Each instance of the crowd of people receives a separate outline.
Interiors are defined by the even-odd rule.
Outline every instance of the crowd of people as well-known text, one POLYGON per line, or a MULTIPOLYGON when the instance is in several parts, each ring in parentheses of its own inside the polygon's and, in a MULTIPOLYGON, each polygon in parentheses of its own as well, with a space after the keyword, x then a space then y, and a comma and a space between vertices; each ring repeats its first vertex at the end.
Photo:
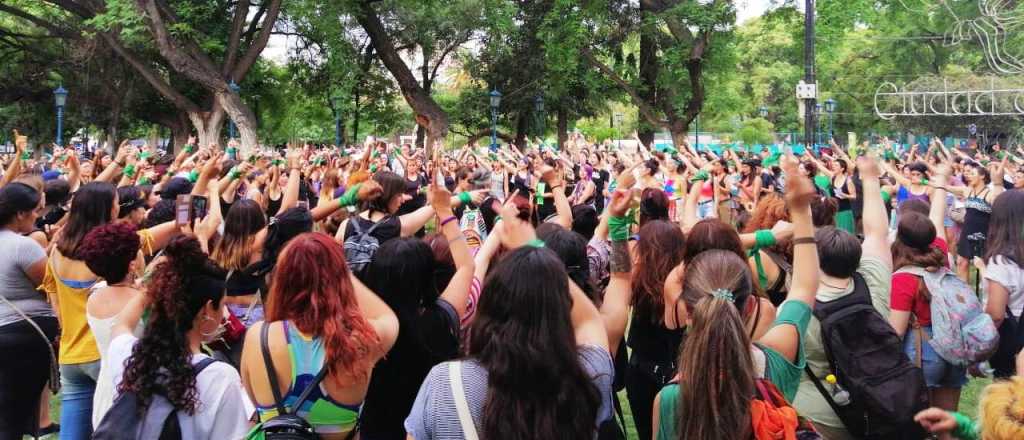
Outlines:
POLYGON ((998 440, 1024 437, 1024 283, 1024 150, 948 148, 939 140, 903 148, 884 139, 850 146, 714 151, 692 147, 620 149, 575 135, 561 145, 507 145, 497 148, 396 145, 376 138, 354 146, 291 145, 243 150, 236 144, 198 146, 193 138, 175 154, 124 143, 112 153, 83 154, 55 145, 45 155, 27 155, 28 139, 16 133, 16 153, 5 157, 0 189, 0 347, 0 440, 58 432, 61 439, 166 437, 172 424, 183 438, 270 438, 282 432, 328 439, 622 439, 631 428, 643 439, 980 438, 998 440), (982 392, 976 422, 957 412, 962 388, 970 375, 998 378, 982 392), (49 420, 49 399, 60 396, 60 421, 49 420), (619 391, 624 390, 633 418, 624 418, 619 391))

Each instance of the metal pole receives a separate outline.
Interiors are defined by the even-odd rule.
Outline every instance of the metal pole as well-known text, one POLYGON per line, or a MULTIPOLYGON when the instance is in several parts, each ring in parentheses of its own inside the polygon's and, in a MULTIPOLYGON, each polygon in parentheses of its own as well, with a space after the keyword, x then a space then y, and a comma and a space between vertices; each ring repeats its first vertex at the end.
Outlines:
POLYGON ((340 146, 342 142, 341 139, 341 130, 342 126, 341 125, 340 112, 336 110, 334 111, 335 121, 335 146, 340 146))
POLYGON ((57 108, 57 118, 56 141, 57 145, 63 146, 63 138, 62 134, 63 128, 63 117, 64 117, 63 113, 64 107, 59 105, 57 108))
POLYGON ((697 114, 695 118, 695 130, 696 134, 695 138, 696 150, 700 152, 700 138, 699 140, 700 131, 699 133, 700 123, 699 114, 697 114))
MULTIPOLYGON (((815 0, 805 0, 805 32, 804 39, 805 83, 815 85, 815 0)), ((816 126, 816 98, 805 99, 805 147, 811 147, 814 142, 814 138, 816 126)))
POLYGON ((496 131, 497 113, 497 109, 492 106, 491 112, 492 120, 491 143, 491 149, 495 149, 497 145, 496 131))

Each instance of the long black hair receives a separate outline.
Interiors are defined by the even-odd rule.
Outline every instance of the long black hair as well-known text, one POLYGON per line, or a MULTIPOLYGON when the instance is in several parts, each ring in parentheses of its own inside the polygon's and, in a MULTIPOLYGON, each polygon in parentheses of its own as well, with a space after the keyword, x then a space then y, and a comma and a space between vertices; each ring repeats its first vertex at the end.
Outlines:
POLYGON ((567 275, 561 262, 552 250, 527 246, 511 251, 494 267, 485 280, 476 318, 471 328, 468 354, 479 362, 489 373, 487 397, 483 408, 482 437, 492 439, 502 438, 516 440, 541 438, 592 439, 596 430, 595 421, 602 398, 580 364, 575 336, 570 317, 572 304, 567 275))
POLYGON ((992 205, 992 211, 987 238, 985 259, 988 263, 994 257, 1000 255, 1010 260, 1019 266, 1024 265, 1024 230, 1019 223, 1024 219, 1024 191, 1018 190, 1005 191, 996 198, 992 205))
POLYGON ((218 310, 224 291, 224 272, 215 266, 203 252, 197 240, 191 237, 177 237, 164 250, 165 259, 157 265, 145 294, 151 299, 150 312, 143 337, 133 347, 132 354, 125 363, 123 379, 118 388, 119 392, 131 391, 137 394, 144 405, 148 405, 153 395, 159 393, 165 395, 175 408, 193 415, 197 408, 198 398, 195 373, 191 366, 191 352, 187 333, 192 330, 196 317, 209 302, 218 310))
POLYGON ((111 219, 116 193, 115 185, 105 182, 91 182, 82 186, 74 195, 68 216, 68 222, 63 228, 59 239, 56 245, 59 252, 65 257, 72 259, 78 259, 76 255, 78 247, 87 233, 95 227, 108 223, 111 219))
POLYGON ((10 223, 18 214, 31 211, 37 208, 41 197, 40 193, 34 188, 23 183, 15 182, 0 188, 0 226, 10 223))
POLYGON ((558 225, 550 223, 544 223, 538 227, 536 231, 538 238, 544 241, 547 248, 552 249, 563 263, 570 279, 597 305, 601 304, 604 294, 591 282, 589 262, 586 252, 587 240, 578 233, 567 230, 558 225))

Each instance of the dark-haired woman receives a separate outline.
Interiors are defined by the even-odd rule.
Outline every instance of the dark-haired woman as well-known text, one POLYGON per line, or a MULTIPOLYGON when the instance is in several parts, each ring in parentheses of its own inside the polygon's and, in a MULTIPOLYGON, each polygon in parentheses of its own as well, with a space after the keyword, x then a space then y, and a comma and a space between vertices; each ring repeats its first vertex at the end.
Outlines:
MULTIPOLYGON (((100 352, 86 320, 86 303, 89 292, 99 279, 88 267, 77 252, 86 234, 94 228, 108 223, 118 217, 119 205, 116 190, 112 184, 95 181, 83 185, 73 198, 67 222, 62 229, 46 266, 46 273, 42 284, 56 310, 61 324, 60 353, 62 392, 61 439, 87 439, 91 432, 91 407, 100 365, 100 352)), ((151 255, 179 231, 172 221, 139 232, 142 254, 151 255)))
POLYGON ((423 240, 412 238, 393 239, 383 244, 375 255, 367 270, 365 279, 368 287, 382 298, 398 317, 400 329, 396 343, 374 369, 363 410, 360 431, 360 437, 368 440, 389 439, 404 439, 405 433, 401 423, 408 414, 423 379, 436 364, 457 357, 460 341, 460 322, 466 312, 472 284, 474 280, 474 263, 464 235, 460 230, 452 210, 450 193, 442 186, 430 185, 429 202, 440 217, 439 225, 453 259, 455 272, 442 290, 435 289, 436 263, 431 247, 423 240))
MULTIPOLYGON (((111 341, 113 327, 120 313, 131 299, 142 294, 135 287, 136 262, 140 241, 134 225, 127 223, 109 223, 93 229, 85 236, 79 250, 79 254, 90 270, 103 280, 93 286, 86 304, 86 316, 89 328, 96 341, 101 357, 100 370, 93 399, 92 424, 95 428, 114 401, 115 392, 111 377, 103 374, 103 370, 111 368, 106 353, 111 341)), ((142 326, 136 326, 133 333, 137 337, 142 336, 142 326)))
POLYGON ((217 337, 222 315, 220 304, 224 289, 223 272, 210 261, 195 238, 181 237, 167 246, 149 281, 145 294, 134 296, 119 314, 112 331, 112 339, 106 354, 110 367, 102 372, 112 380, 118 393, 132 391, 144 402, 151 402, 154 395, 159 394, 167 398, 176 410, 183 438, 231 439, 244 437, 249 428, 248 419, 254 409, 242 386, 238 372, 225 362, 213 362, 197 375, 193 366, 209 358, 200 350, 201 344, 210 342, 217 337), (149 312, 146 319, 144 335, 140 340, 133 333, 147 305, 149 312))
POLYGON ((831 183, 835 198, 839 201, 838 211, 836 214, 836 227, 852 234, 856 234, 856 225, 853 210, 853 201, 857 199, 857 191, 851 174, 849 169, 850 165, 845 159, 839 159, 832 162, 832 169, 833 175, 831 179, 831 183))
MULTIPOLYGON (((952 364, 939 356, 931 346, 931 320, 930 295, 922 279, 910 273, 898 272, 900 268, 913 266, 932 271, 947 267, 947 245, 938 232, 943 230, 946 198, 944 188, 938 187, 932 189, 931 205, 929 215, 911 211, 901 213, 896 239, 892 246, 894 272, 892 277, 889 321, 896 332, 904 339, 905 351, 912 362, 917 362, 923 370, 931 405, 950 411, 956 411, 959 402, 960 390, 967 380, 965 367, 952 364), (912 321, 916 324, 911 328, 912 321)), ((939 181, 947 181, 948 171, 942 171, 938 177, 939 181)))
MULTIPOLYGON (((987 246, 982 274, 987 283, 986 311, 1001 330, 1001 334, 1010 335, 1006 331, 1016 328, 1015 324, 1024 313, 1024 232, 1020 222, 1024 217, 1024 191, 1018 190, 1004 191, 993 203, 987 238, 987 246)), ((1014 359, 1021 348, 1013 336, 1001 338, 999 350, 990 361, 993 368, 995 377, 1008 377, 1014 375, 1014 359)))
POLYGON ((972 162, 965 164, 964 178, 968 186, 963 187, 944 187, 958 197, 965 197, 965 211, 964 220, 956 248, 956 252, 958 256, 956 270, 959 277, 964 280, 968 280, 970 262, 976 256, 982 256, 978 251, 983 251, 984 235, 988 232, 993 203, 996 197, 1004 191, 1003 180, 1006 158, 1002 163, 993 165, 991 171, 980 164, 972 162), (992 186, 992 182, 1000 182, 992 186))
POLYGON ((280 408, 299 415, 311 423, 322 438, 342 438, 354 428, 368 387, 373 366, 393 345, 398 333, 398 320, 388 306, 353 276, 346 265, 342 248, 327 236, 308 232, 290 240, 279 256, 267 305, 267 321, 255 325, 247 334, 242 356, 241 372, 246 388, 256 404, 260 420, 265 421, 279 414, 280 408), (323 379, 300 408, 294 408, 297 398, 322 370, 327 371, 323 379), (267 365, 264 356, 268 356, 273 364, 267 365))
POLYGON ((683 339, 683 330, 679 328, 669 329, 664 324, 664 302, 663 289, 666 277, 683 259, 685 244, 684 234, 676 224, 661 220, 648 221, 640 228, 635 248, 636 259, 631 276, 633 312, 626 345, 632 350, 625 376, 627 395, 640 438, 650 438, 651 414, 654 395, 676 374, 675 355, 683 339))
POLYGON ((57 320, 43 293, 36 290, 45 275, 46 255, 42 247, 34 240, 23 235, 34 231, 35 223, 45 204, 43 194, 31 186, 15 182, 0 187, 0 245, 6 257, 0 260, 0 352, 17 355, 6 356, 4 362, 0 362, 0 412, 0 439, 20 439, 24 435, 36 435, 40 394, 50 377, 50 369, 53 365, 52 344, 58 333, 57 320))
MULTIPOLYGON (((797 160, 790 156, 783 159, 783 168, 790 177, 787 183, 787 197, 794 226, 794 280, 787 299, 783 304, 772 328, 755 342, 749 337, 740 312, 753 296, 754 282, 744 258, 726 250, 710 250, 698 255, 686 266, 681 293, 666 292, 666 303, 684 302, 685 307, 677 307, 670 318, 687 324, 687 340, 678 357, 680 380, 663 388, 655 401, 655 425, 658 439, 677 439, 698 440, 751 438, 756 427, 751 418, 751 400, 755 393, 755 380, 765 379, 775 385, 789 401, 795 394, 805 365, 801 343, 809 321, 817 284, 818 270, 809 202, 815 193, 811 181, 797 176, 797 160)), ((794 438, 795 411, 785 425, 785 438, 794 438)))
POLYGON ((609 418, 613 367, 608 352, 608 336, 598 311, 577 287, 569 282, 564 267, 553 252, 540 246, 529 224, 515 217, 515 207, 507 206, 502 211, 505 246, 513 249, 498 262, 487 277, 476 318, 472 326, 467 359, 443 363, 433 368, 423 382, 404 427, 415 440, 479 438, 520 440, 542 438, 593 439, 599 423, 609 418))

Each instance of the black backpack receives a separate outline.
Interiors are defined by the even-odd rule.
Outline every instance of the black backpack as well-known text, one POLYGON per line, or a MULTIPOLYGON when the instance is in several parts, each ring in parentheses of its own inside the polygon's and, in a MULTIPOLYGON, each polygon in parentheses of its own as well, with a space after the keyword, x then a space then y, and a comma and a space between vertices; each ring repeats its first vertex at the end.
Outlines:
POLYGON ((851 294, 829 302, 816 301, 813 313, 820 323, 822 340, 831 371, 836 376, 838 384, 850 394, 846 405, 838 404, 824 384, 805 366, 805 371, 819 391, 853 436, 864 439, 923 438, 926 432, 912 419, 916 413, 928 407, 928 394, 922 371, 910 361, 903 349, 903 343, 891 326, 873 307, 868 287, 861 274, 853 273, 854 290, 851 294))
MULTIPOLYGON (((268 345, 268 339, 270 323, 265 321, 262 325, 260 337, 261 351, 267 373, 277 412, 276 416, 255 426, 247 435, 246 439, 277 440, 314 440, 319 438, 311 424, 303 418, 295 413, 289 413, 284 406, 284 400, 280 393, 276 370, 273 364, 268 345)), ((293 406, 297 413, 312 391, 317 388, 327 373, 327 365, 325 364, 311 383, 301 393, 293 406)))
POLYGON ((1015 375, 1016 363, 1016 357, 1024 345, 1024 314, 1019 317, 1014 317, 1008 305, 1004 319, 998 328, 1000 339, 999 347, 995 354, 989 359, 989 363, 994 370, 993 377, 1002 379, 1015 375))
MULTIPOLYGON (((143 408, 137 394, 131 391, 127 391, 120 394, 94 431, 92 439, 101 440, 157 439, 162 440, 177 440, 182 438, 180 425, 177 416, 177 411, 169 400, 161 394, 156 394, 151 397, 149 405, 143 408)), ((205 358, 192 367, 197 377, 205 368, 217 361, 212 358, 205 358)))

